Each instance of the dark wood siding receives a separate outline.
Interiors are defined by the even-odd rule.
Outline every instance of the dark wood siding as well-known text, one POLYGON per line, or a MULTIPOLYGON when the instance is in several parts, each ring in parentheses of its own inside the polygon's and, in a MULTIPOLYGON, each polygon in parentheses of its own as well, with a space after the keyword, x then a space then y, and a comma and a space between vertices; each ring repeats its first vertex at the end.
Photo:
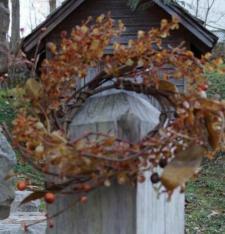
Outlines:
MULTIPOLYGON (((146 10, 140 10, 132 11, 127 5, 127 0, 87 0, 75 11, 65 20, 60 24, 57 27, 46 39, 46 41, 57 41, 59 37, 60 32, 64 30, 70 31, 76 25, 78 25, 89 16, 96 17, 103 13, 111 12, 113 18, 117 20, 120 19, 125 23, 126 29, 120 40, 121 43, 127 43, 129 39, 134 39, 136 36, 138 30, 142 30, 146 31, 153 27, 159 27, 161 19, 165 18, 170 19, 170 16, 159 7, 155 5, 146 10)), ((171 37, 167 39, 167 43, 174 46, 178 44, 183 41, 187 41, 188 34, 186 30, 181 27, 178 31, 174 32, 171 37)), ((186 47, 189 47, 188 42, 186 47)))

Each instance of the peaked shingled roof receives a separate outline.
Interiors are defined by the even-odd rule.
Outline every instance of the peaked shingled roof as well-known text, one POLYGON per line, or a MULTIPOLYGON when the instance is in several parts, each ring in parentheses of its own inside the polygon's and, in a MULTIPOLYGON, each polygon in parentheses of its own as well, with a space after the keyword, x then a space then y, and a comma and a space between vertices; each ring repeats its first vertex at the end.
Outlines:
MULTIPOLYGON (((63 21, 74 11, 83 3, 88 0, 66 0, 61 6, 54 11, 40 24, 27 36, 23 39, 22 44, 22 48, 25 53, 28 53, 34 49, 38 45, 39 41, 43 39, 63 21), (41 32, 42 27, 47 29, 43 32, 41 32)), ((170 4, 166 4, 159 0, 149 0, 153 2, 170 15, 178 17, 181 25, 182 25, 204 44, 209 50, 213 48, 219 38, 216 36, 206 28, 203 26, 201 21, 195 17, 189 14, 184 8, 179 5, 174 3, 170 4)))

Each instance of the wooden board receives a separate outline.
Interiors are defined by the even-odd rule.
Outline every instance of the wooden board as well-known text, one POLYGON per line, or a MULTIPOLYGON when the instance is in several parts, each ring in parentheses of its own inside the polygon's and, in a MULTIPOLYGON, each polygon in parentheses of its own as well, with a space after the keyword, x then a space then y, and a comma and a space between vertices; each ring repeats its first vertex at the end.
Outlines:
MULTIPOLYGON (((102 187, 89 195, 89 202, 85 205, 78 205, 70 209, 60 216, 55 219, 55 227, 47 231, 48 234, 109 234, 184 234, 184 195, 176 194, 171 203, 168 203, 164 194, 158 200, 149 178, 145 184, 138 184, 137 187, 120 186, 115 183, 109 188, 102 187)), ((71 124, 69 134, 71 138, 77 137, 85 131, 89 131, 113 133, 124 139, 134 142, 139 140, 158 123, 159 111, 151 105, 147 99, 131 92, 114 91, 90 98, 75 116, 71 124)), ((71 203, 76 199, 75 195, 67 197, 60 197, 56 203, 48 207, 49 214, 53 214, 71 203)), ((147 179, 151 176, 147 174, 147 179)))

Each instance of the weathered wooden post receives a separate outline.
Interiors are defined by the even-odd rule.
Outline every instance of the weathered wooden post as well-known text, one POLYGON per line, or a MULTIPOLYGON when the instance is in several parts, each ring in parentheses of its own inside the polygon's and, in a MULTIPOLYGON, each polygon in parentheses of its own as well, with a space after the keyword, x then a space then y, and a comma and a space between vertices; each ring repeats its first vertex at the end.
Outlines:
MULTIPOLYGON (((50 234, 113 234, 180 234, 184 233, 184 195, 176 191, 170 202, 167 201, 166 195, 161 195, 158 199, 156 193, 153 189, 151 181, 149 179, 150 175, 146 173, 147 181, 143 184, 138 184, 134 187, 122 186, 114 183, 109 187, 102 187, 89 194, 87 204, 78 204, 54 219, 54 228, 48 228, 47 233, 50 234)), ((131 142, 137 142, 156 126, 159 121, 160 111, 151 104, 149 100, 141 95, 130 92, 112 90, 89 98, 81 109, 74 117, 70 126, 69 135, 72 139, 87 131, 109 133, 116 135, 131 142)), ((60 196, 56 203, 48 206, 48 212, 50 216, 72 203, 76 199, 75 195, 68 196, 64 197, 60 196)))

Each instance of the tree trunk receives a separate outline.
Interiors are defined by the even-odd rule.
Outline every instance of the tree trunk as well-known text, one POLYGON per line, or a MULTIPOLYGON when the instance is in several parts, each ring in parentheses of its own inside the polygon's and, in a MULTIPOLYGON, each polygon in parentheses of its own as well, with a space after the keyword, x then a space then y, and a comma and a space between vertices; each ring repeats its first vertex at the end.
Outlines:
POLYGON ((11 20, 12 18, 11 27, 11 32, 10 47, 10 51, 12 56, 11 58, 10 65, 8 65, 8 71, 7 86, 8 88, 13 87, 15 87, 18 82, 19 84, 18 76, 19 78, 19 74, 17 74, 17 71, 21 65, 16 64, 14 61, 15 60, 20 48, 20 0, 11 0, 11 20))
POLYGON ((9 27, 10 18, 8 6, 8 1, 6 0, 0 0, 0 20, 1 24, 0 31, 0 76, 6 72, 7 72, 8 68, 8 46, 7 35, 9 27))
POLYGON ((50 12, 50 13, 56 9, 56 0, 49 0, 50 12))
POLYGON ((15 54, 17 53, 20 45, 20 1, 18 0, 11 0, 12 12, 11 32, 11 36, 10 47, 12 53, 15 54))

